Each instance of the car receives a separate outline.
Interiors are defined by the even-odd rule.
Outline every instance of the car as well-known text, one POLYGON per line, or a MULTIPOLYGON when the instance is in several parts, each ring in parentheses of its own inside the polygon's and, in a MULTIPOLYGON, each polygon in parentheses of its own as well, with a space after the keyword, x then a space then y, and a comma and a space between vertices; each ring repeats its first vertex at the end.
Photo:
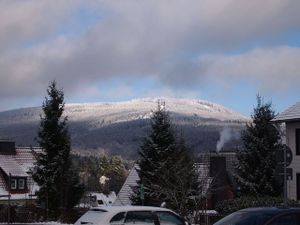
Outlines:
POLYGON ((136 225, 188 225, 190 224, 181 217, 171 210, 164 208, 159 207, 141 206, 104 206, 102 207, 92 208, 76 221, 74 225, 136 225))
POLYGON ((249 208, 240 210, 229 215, 218 221, 213 225, 300 225, 300 208, 288 208, 266 207, 260 208, 249 208))

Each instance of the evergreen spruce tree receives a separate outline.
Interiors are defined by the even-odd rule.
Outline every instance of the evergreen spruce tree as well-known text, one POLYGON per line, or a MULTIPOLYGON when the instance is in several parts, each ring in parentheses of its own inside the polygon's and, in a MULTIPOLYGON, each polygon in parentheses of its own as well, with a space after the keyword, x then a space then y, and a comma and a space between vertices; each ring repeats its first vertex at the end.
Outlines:
POLYGON ((46 97, 42 107, 44 114, 41 118, 40 126, 37 140, 40 146, 44 150, 37 156, 37 161, 33 175, 34 179, 40 187, 38 194, 39 201, 45 205, 45 207, 51 210, 72 208, 76 204, 77 204, 83 193, 83 186, 79 182, 78 172, 73 167, 70 155, 71 148, 70 137, 68 130, 66 117, 62 118, 62 115, 64 111, 64 95, 63 91, 58 89, 55 81, 53 81, 47 90, 48 97, 46 97))
POLYGON ((278 127, 270 121, 275 117, 275 113, 272 109, 271 103, 264 104, 260 95, 257 98, 257 105, 252 116, 251 115, 253 122, 247 125, 246 129, 242 134, 242 138, 244 147, 237 155, 238 161, 236 178, 241 189, 241 193, 245 195, 256 195, 279 196, 282 192, 282 188, 281 181, 276 178, 275 168, 277 163, 276 160, 276 152, 283 149, 280 140, 281 138, 278 127))
POLYGON ((141 204, 159 206, 162 202, 166 203, 168 208, 171 208, 184 215, 186 215, 188 210, 188 200, 190 196, 194 195, 197 190, 197 178, 189 150, 185 145, 183 139, 178 143, 176 140, 175 134, 170 121, 169 115, 165 110, 164 105, 159 104, 151 119, 151 126, 152 130, 149 136, 145 140, 139 152, 140 158, 138 162, 138 172, 140 179, 138 188, 134 192, 132 199, 135 204, 139 205, 141 204))
POLYGON ((169 206, 175 210, 181 215, 186 216, 192 213, 196 209, 197 205, 200 200, 201 196, 201 185, 199 182, 199 176, 195 168, 194 162, 190 148, 186 144, 183 136, 181 136, 177 145, 176 153, 174 159, 174 163, 170 174, 168 174, 171 180, 169 187, 168 186, 169 190, 166 190, 169 201, 169 206))

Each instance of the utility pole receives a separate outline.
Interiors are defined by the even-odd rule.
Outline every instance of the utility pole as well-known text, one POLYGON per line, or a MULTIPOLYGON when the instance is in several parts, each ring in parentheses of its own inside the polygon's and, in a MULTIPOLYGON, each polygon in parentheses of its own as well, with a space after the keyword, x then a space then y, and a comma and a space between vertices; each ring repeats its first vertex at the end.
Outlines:
POLYGON ((48 203, 48 196, 49 198, 48 193, 48 185, 46 181, 46 221, 48 221, 49 211, 48 206, 49 208, 48 203))
POLYGON ((145 185, 141 184, 140 189, 140 198, 142 202, 142 205, 144 205, 145 195, 144 190, 144 186, 145 185))
POLYGON ((9 173, 9 178, 8 193, 9 191, 8 196, 8 224, 10 224, 10 203, 11 189, 11 173, 9 173))
POLYGON ((288 148, 284 147, 284 207, 287 207, 287 168, 286 170, 287 164, 287 149, 288 148))

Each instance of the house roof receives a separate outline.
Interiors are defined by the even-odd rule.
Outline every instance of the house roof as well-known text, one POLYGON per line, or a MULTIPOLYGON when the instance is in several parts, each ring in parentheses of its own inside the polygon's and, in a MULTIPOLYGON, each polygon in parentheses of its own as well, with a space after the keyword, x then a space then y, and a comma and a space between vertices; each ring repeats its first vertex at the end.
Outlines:
POLYGON ((208 192, 209 188, 213 180, 213 178, 209 176, 209 167, 208 163, 195 163, 194 165, 195 169, 198 174, 198 179, 200 183, 201 189, 201 193, 204 197, 208 192))
POLYGON ((131 203, 130 197, 133 192, 132 189, 132 187, 136 187, 137 185, 137 181, 141 180, 140 179, 136 170, 138 167, 139 166, 135 165, 134 166, 131 170, 127 178, 118 194, 116 199, 113 204, 115 206, 127 205, 131 205, 132 201, 131 203))
POLYGON ((300 102, 298 102, 281 113, 275 117, 272 121, 277 122, 283 122, 296 121, 300 121, 300 102))
POLYGON ((11 175, 12 176, 27 177, 27 174, 24 168, 18 163, 13 155, 1 155, 0 160, 0 167, 7 176, 11 175))
POLYGON ((0 161, 0 167, 6 174, 7 175, 11 174, 11 176, 17 176, 24 177, 28 176, 27 172, 33 167, 36 160, 34 155, 37 151, 41 151, 40 149, 34 148, 36 149, 28 148, 16 148, 16 154, 12 155, 1 154, 0 161))
POLYGON ((35 154, 40 153, 42 152, 41 148, 32 148, 24 147, 20 147, 16 149, 16 155, 14 155, 15 160, 24 168, 27 173, 31 168, 33 168, 35 161, 36 163, 36 158, 35 154))

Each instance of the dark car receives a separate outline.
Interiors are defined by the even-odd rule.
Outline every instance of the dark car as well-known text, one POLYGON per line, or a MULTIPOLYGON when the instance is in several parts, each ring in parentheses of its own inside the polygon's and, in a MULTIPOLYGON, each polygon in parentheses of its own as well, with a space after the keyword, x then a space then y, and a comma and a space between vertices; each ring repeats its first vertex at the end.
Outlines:
POLYGON ((229 215, 218 221, 213 225, 300 225, 300 208, 281 208, 271 207, 269 208, 251 208, 240 210, 229 215))

